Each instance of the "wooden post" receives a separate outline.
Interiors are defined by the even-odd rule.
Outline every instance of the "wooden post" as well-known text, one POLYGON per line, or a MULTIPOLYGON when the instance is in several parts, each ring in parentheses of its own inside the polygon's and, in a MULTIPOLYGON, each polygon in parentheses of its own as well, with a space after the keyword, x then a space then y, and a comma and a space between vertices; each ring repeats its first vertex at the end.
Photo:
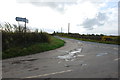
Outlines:
MULTIPOLYGON (((26 32, 26 21, 25 22, 25 34, 26 32)), ((26 20, 26 18, 24 19, 26 20)))
POLYGON ((20 25, 18 20, 17 23, 18 22, 19 31, 20 33, 20 25))

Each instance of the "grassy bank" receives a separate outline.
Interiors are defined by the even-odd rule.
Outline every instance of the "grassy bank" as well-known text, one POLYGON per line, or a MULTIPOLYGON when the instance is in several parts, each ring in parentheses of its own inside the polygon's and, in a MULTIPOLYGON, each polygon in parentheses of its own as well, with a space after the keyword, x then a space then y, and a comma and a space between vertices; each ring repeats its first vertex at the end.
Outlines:
POLYGON ((77 38, 66 36, 61 36, 61 37, 73 39, 85 41, 94 42, 100 43, 111 44, 115 44, 120 45, 120 42, 116 41, 117 42, 109 41, 103 41, 95 40, 85 39, 77 38))
POLYGON ((2 53, 2 57, 3 59, 15 57, 28 55, 42 52, 52 50, 58 48, 65 45, 63 44, 66 43, 62 40, 58 39, 54 37, 51 37, 51 42, 49 43, 37 43, 24 47, 23 46, 13 47, 6 50, 2 53))

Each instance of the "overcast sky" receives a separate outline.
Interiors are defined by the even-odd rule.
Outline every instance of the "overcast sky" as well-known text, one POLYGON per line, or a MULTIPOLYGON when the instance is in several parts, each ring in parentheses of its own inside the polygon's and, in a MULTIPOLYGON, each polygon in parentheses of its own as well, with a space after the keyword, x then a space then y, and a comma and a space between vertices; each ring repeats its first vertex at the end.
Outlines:
MULTIPOLYGON (((68 24, 69 22, 70 24, 70 31, 71 33, 90 34, 100 34, 113 35, 117 35, 118 33, 118 1, 120 0, 0 0, 0 23, 7 22, 11 23, 12 24, 17 24, 16 20, 15 22, 15 17, 26 17, 29 21, 30 22, 26 25, 34 29, 36 29, 37 28, 45 31, 49 33, 53 33, 51 32, 56 31, 60 32, 62 27, 63 32, 67 32, 68 24)), ((22 22, 19 24, 23 24, 22 22)))

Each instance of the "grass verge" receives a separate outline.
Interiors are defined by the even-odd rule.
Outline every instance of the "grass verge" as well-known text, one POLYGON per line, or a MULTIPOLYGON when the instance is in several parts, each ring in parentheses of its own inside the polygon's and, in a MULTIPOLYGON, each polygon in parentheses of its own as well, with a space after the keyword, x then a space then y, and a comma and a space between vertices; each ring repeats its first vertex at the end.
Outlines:
POLYGON ((54 37, 51 37, 51 42, 49 43, 38 43, 31 45, 27 47, 20 47, 20 46, 8 49, 6 51, 2 52, 2 59, 12 58, 15 57, 28 55, 42 52, 52 50, 58 48, 65 45, 63 44, 66 43, 62 40, 58 39, 54 37))
POLYGON ((73 39, 85 41, 93 42, 102 43, 109 44, 113 44, 120 45, 120 42, 107 41, 100 41, 87 39, 76 38, 72 37, 65 36, 61 36, 61 37, 73 39))

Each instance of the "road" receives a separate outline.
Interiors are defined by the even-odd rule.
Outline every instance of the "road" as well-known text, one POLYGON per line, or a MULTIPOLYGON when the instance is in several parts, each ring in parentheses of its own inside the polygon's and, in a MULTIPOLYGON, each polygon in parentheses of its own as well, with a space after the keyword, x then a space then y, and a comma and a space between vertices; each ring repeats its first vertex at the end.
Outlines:
POLYGON ((3 75, 2 73, 3 78, 117 78, 118 76, 118 61, 120 58, 118 58, 118 45, 106 44, 90 42, 80 41, 72 39, 62 38, 60 39, 62 39, 66 42, 64 46, 60 48, 53 50, 36 54, 27 56, 14 58, 3 60, 2 66, 3 70, 3 75))

